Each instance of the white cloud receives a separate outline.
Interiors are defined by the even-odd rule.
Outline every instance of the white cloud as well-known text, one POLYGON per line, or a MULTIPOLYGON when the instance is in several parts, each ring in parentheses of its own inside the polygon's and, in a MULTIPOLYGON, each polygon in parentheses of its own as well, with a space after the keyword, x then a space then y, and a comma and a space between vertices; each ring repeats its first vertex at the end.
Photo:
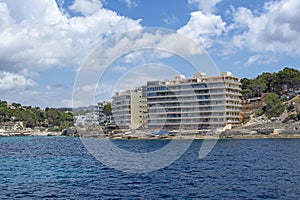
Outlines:
POLYGON ((7 11, 10 15, 11 16, 7 16, 12 18, 15 24, 23 25, 23 28, 25 28, 26 22, 31 22, 38 23, 38 25, 49 25, 59 23, 62 19, 63 18, 57 5, 55 1, 56 0, 47 0, 43 1, 33 0, 29 0, 25 2, 17 0, 0 0, 0 4, 4 5, 8 10, 7 11))
POLYGON ((231 28, 236 32, 242 33, 234 36, 232 42, 239 48, 247 48, 251 51, 256 52, 270 52, 277 53, 282 52, 296 55, 300 54, 300 40, 299 36, 300 32, 300 1, 296 0, 283 0, 279 1, 269 2, 264 5, 264 12, 258 14, 246 8, 239 8, 235 10, 234 19, 235 22, 231 28))
MULTIPOLYGON (((100 1, 93 0, 75 1, 72 8, 83 14, 80 16, 70 16, 63 0, 59 0, 57 5, 55 0, 28 0, 24 1, 14 0, 0 0, 0 71, 6 72, 0 75, 0 81, 1 98, 14 102, 15 101, 21 102, 25 104, 37 104, 40 106, 60 106, 67 102, 62 102, 62 99, 69 99, 72 95, 72 91, 68 88, 55 87, 55 85, 46 86, 41 82, 38 84, 31 79, 32 77, 43 76, 45 69, 61 67, 69 67, 76 68, 82 63, 84 59, 101 41, 114 34, 130 30, 141 28, 140 20, 133 20, 118 14, 110 10, 102 8, 100 1), (33 95, 37 101, 32 102, 33 95)), ((93 87, 83 87, 83 94, 87 93, 93 87)), ((65 78, 69 81, 72 77, 65 78)))
POLYGON ((24 76, 18 74, 14 74, 9 72, 3 72, 1 76, 0 77, 0 91, 9 91, 22 90, 27 89, 36 85, 36 84, 33 80, 29 79, 28 79, 24 76))
POLYGON ((249 57, 244 65, 246 66, 251 65, 255 63, 261 64, 266 65, 264 64, 269 64, 278 62, 278 58, 273 55, 265 54, 256 54, 254 55, 249 57))
POLYGON ((124 63, 130 63, 142 61, 140 60, 143 59, 143 51, 133 51, 135 52, 131 52, 123 57, 124 63))
MULTIPOLYGON (((123 32, 129 30, 140 28, 139 20, 134 20, 121 16, 114 12, 109 10, 98 7, 94 7, 93 12, 87 8, 97 2, 85 0, 85 4, 81 9, 85 14, 89 13, 89 16, 73 17, 66 16, 58 7, 54 0, 29 0, 25 1, 11 0, 0 0, 0 36, 1 40, 0 47, 0 69, 7 71, 17 71, 27 67, 29 71, 54 67, 78 66, 93 48, 104 38, 116 33, 123 32)), ((75 1, 75 5, 84 1, 75 1)))
POLYGON ((216 9, 216 5, 223 0, 188 0, 189 5, 190 4, 195 5, 199 8, 198 9, 206 13, 211 13, 215 11, 216 9))
MULTIPOLYGON (((122 61, 125 63, 137 64, 148 63, 159 62, 160 59, 168 58, 173 56, 174 55, 166 50, 154 49, 139 49, 123 56, 122 61)), ((159 41, 163 44, 165 44, 168 42, 164 41, 159 41)), ((164 45, 165 48, 169 47, 166 45, 164 45)))
POLYGON ((25 68, 21 70, 20 73, 22 75, 26 77, 37 77, 40 75, 38 73, 34 72, 27 71, 29 70, 25 68))
POLYGON ((172 25, 177 23, 178 22, 178 18, 174 15, 166 15, 166 16, 163 21, 168 25, 172 25))
POLYGON ((69 7, 70 10, 73 10, 78 12, 81 13, 86 16, 94 14, 96 12, 102 8, 102 2, 98 0, 91 0, 93 1, 87 0, 75 0, 73 4, 70 6, 69 7))
POLYGON ((8 9, 6 4, 0 2, 0 30, 3 30, 7 28, 8 27, 10 26, 8 25, 12 23, 12 19, 11 19, 9 10, 8 9))
POLYGON ((128 8, 136 7, 137 5, 137 3, 133 0, 119 0, 125 2, 128 8))
POLYGON ((157 64, 144 64, 146 65, 141 65, 126 70, 126 72, 122 74, 115 79, 100 79, 98 84, 94 84, 85 82, 85 80, 77 84, 74 89, 73 94, 73 106, 78 107, 86 105, 92 105, 97 101, 110 99, 114 94, 114 93, 118 91, 122 91, 135 88, 142 85, 145 85, 147 81, 156 80, 163 80, 167 78, 171 78, 174 75, 179 73, 171 67, 157 64))
MULTIPOLYGON (((117 59, 122 58, 123 63, 131 63, 138 64, 146 62, 153 62, 154 59, 161 59, 168 58, 174 54, 178 55, 186 59, 202 55, 205 53, 199 45, 189 38, 175 32, 165 29, 147 28, 144 29, 117 35, 99 46, 85 61, 81 67, 80 73, 84 73, 88 71, 98 71, 99 73, 117 59)), ((93 74, 89 74, 89 76, 93 76, 93 74)), ((196 62, 195 60, 190 62, 196 62)))
POLYGON ((213 42, 213 38, 220 35, 225 31, 225 27, 226 23, 222 21, 222 17, 212 14, 206 14, 200 11, 195 11, 197 12, 192 12, 191 15, 190 19, 187 24, 178 30, 178 32, 191 38, 201 45, 205 48, 208 48, 212 46, 213 42))
POLYGON ((245 64, 246 65, 250 65, 254 63, 260 59, 261 57, 261 56, 257 54, 257 55, 250 56, 245 64))

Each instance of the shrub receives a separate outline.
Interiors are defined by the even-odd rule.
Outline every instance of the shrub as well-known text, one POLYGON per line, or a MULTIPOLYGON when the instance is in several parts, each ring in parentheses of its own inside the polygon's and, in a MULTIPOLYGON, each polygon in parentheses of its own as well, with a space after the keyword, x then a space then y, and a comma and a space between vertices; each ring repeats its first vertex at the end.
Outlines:
POLYGON ((264 112, 265 114, 268 118, 277 117, 281 115, 285 109, 285 108, 281 101, 279 97, 276 93, 268 93, 265 98, 264 101, 266 105, 264 107, 264 112))

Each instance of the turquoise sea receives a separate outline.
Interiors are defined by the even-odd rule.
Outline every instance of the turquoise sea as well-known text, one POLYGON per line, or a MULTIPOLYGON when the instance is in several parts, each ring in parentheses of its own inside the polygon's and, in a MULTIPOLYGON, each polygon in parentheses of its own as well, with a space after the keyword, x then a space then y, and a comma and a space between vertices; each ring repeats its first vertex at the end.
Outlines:
MULTIPOLYGON (((197 159, 202 140, 195 140, 183 156, 168 167, 148 173, 136 174, 128 173, 112 169, 99 162, 92 156, 87 151, 79 138, 67 137, 1 137, 0 142, 0 199, 163 199, 281 199, 300 199, 300 139, 279 139, 219 140, 213 150, 203 159, 197 159)), ((169 140, 115 140, 115 144, 120 147, 131 151, 156 150, 167 144, 169 140)))

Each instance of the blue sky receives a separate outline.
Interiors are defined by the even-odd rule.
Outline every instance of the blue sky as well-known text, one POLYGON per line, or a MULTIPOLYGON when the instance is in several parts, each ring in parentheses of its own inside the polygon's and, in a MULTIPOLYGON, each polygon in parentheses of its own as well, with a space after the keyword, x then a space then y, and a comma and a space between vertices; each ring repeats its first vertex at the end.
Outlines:
MULTIPOLYGON (((299 69, 300 53, 300 1, 296 0, 201 0, 74 0, 29 0, 25 1, 13 0, 0 0, 0 99, 34 106, 53 107, 71 106, 73 87, 78 70, 93 49, 115 34, 147 27, 167 28, 179 33, 191 39, 206 50, 216 64, 220 71, 231 71, 235 76, 252 78, 265 71, 270 72, 277 71, 287 66, 299 69)), ((134 78, 135 82, 129 83, 124 78, 124 83, 118 79, 127 77, 132 79, 132 76, 123 76, 127 62, 117 62, 106 72, 104 81, 107 85, 100 85, 96 93, 96 101, 108 99, 113 91, 127 87, 133 87, 150 76, 134 78), (117 82, 120 87, 108 85, 117 82)), ((176 59, 162 64, 176 65, 180 72, 187 76, 192 74, 188 67, 176 59)), ((142 53, 127 55, 126 59, 137 60, 141 59, 142 53)), ((157 74, 153 73, 153 78, 163 78, 164 73, 157 74)), ((95 90, 95 88, 86 86, 83 90, 95 90)), ((166 69, 165 74, 172 74, 166 69)), ((158 54, 152 53, 150 57, 158 54)), ((140 72, 136 70, 133 75, 140 72)), ((148 58, 147 62, 152 62, 148 58)))

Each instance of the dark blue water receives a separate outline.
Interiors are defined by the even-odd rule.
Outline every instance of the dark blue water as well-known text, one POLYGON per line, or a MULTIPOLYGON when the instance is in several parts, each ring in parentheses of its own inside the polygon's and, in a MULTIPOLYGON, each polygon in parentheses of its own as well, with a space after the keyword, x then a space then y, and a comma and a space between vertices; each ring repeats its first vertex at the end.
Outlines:
MULTIPOLYGON (((204 198, 217 199, 300 199, 300 139, 271 139, 249 140, 219 140, 215 147, 206 158, 198 160, 198 152, 202 141, 194 141, 188 151, 178 160, 166 168, 149 173, 139 174, 131 174, 111 169, 100 163, 89 154, 78 138, 66 137, 12 137, 8 138, 0 138, 0 199, 13 199, 17 198, 26 199, 126 199, 157 199, 161 198, 172 199, 200 199, 204 198)), ((127 141, 114 141, 117 145, 124 148, 129 147, 133 149, 156 149, 168 143, 168 141, 139 141, 131 140, 127 141)))

